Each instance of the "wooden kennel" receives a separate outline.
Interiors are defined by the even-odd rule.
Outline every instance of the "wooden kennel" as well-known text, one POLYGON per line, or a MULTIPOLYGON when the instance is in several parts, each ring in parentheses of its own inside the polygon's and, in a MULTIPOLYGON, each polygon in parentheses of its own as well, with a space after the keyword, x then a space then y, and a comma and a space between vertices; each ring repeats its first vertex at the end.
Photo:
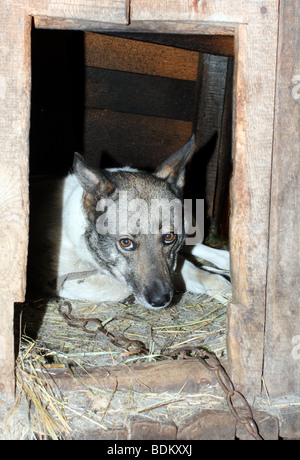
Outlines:
MULTIPOLYGON (((14 302, 23 302, 26 289, 26 271, 29 213, 28 178, 31 80, 31 32, 33 25, 37 29, 78 30, 94 32, 112 32, 123 37, 133 33, 170 34, 205 37, 201 43, 204 48, 207 40, 210 51, 228 56, 234 55, 233 83, 232 138, 233 169, 230 194, 231 204, 230 229, 231 270, 233 289, 233 299, 229 307, 227 318, 227 336, 228 366, 234 384, 250 397, 287 398, 290 403, 282 406, 282 419, 274 425, 272 437, 296 438, 300 436, 300 413, 299 408, 300 384, 299 247, 299 141, 300 66, 298 49, 300 38, 300 1, 248 0, 242 3, 237 0, 168 0, 164 2, 139 0, 70 0, 62 2, 58 0, 5 0, 0 7, 1 16, 0 95, 2 106, 0 114, 1 167, 0 172, 0 280, 0 391, 7 396, 13 396, 15 387, 14 372, 15 361, 13 325, 14 317, 14 302)), ((172 363, 172 372, 176 372, 176 364, 172 363)))

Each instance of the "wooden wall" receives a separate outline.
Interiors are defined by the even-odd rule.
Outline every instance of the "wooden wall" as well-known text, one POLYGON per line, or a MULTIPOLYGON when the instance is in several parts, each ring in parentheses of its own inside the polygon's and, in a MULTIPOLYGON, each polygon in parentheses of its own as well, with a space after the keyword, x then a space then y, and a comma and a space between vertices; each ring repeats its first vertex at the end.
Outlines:
POLYGON ((13 329, 14 321, 14 302, 23 300, 25 294, 29 206, 28 199, 28 164, 29 148, 28 144, 30 101, 30 35, 31 19, 24 15, 24 11, 17 9, 12 10, 6 3, 0 3, 0 100, 1 104, 0 117, 0 282, 0 392, 5 395, 12 396, 14 389, 15 345, 13 329))
POLYGON ((85 49, 85 117, 84 150, 86 158, 96 164, 104 151, 108 152, 117 163, 123 166, 129 163, 135 167, 152 169, 187 141, 192 132, 196 101, 199 53, 198 52, 179 49, 173 47, 90 33, 84 33, 85 49))
MULTIPOLYGON (((265 384, 269 394, 276 396, 291 393, 300 394, 300 221, 299 213, 300 209, 300 84, 300 15, 300 0, 295 2, 282 1, 280 13, 279 41, 275 116, 273 170, 271 189, 270 234, 267 297, 264 373, 265 384)), ((300 426, 300 411, 292 424, 300 426)), ((289 419, 289 415, 285 414, 285 418, 289 419)))

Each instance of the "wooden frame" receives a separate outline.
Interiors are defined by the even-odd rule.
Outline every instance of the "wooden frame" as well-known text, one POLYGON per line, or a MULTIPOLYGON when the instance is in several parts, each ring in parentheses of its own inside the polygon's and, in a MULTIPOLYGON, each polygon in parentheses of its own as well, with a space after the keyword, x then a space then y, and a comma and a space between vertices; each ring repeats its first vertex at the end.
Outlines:
POLYGON ((0 165, 0 261, 0 391, 11 396, 14 390, 14 357, 13 318, 14 302, 24 300, 28 235, 28 142, 30 107, 30 34, 32 17, 36 27, 87 30, 148 31, 199 34, 235 35, 236 51, 234 79, 234 128, 233 145, 234 167, 231 188, 232 205, 230 229, 231 239, 231 264, 233 287, 233 300, 229 308, 227 325, 229 364, 233 381, 243 392, 261 395, 263 375, 270 396, 300 392, 300 375, 299 362, 291 359, 291 327, 295 337, 300 334, 299 319, 294 317, 297 299, 285 286, 277 287, 278 278, 299 280, 299 268, 296 263, 288 264, 295 251, 296 239, 279 236, 287 229, 286 214, 293 217, 295 235, 297 235, 299 200, 299 184, 294 181, 287 194, 282 196, 285 174, 299 166, 299 156, 293 154, 299 150, 299 135, 295 129, 297 103, 290 95, 290 86, 297 64, 296 46, 299 42, 299 18, 296 13, 300 1, 269 1, 246 0, 242 6, 239 0, 167 0, 163 2, 140 0, 103 0, 100 8, 97 0, 78 0, 54 1, 21 0, 1 3, 0 9, 1 44, 0 71, 0 96, 2 107, 0 114, 0 165), (285 40, 291 36, 287 20, 291 21, 294 35, 287 64, 283 64, 282 53, 285 40), (289 107, 290 129, 286 132, 283 119, 287 105, 289 107), (290 146, 287 161, 281 146, 283 142, 290 146), (291 367, 288 381, 281 381, 287 366, 291 367), (279 357, 275 351, 279 332, 283 338, 280 342, 279 357), (281 319, 281 301, 284 306, 284 323, 281 319))

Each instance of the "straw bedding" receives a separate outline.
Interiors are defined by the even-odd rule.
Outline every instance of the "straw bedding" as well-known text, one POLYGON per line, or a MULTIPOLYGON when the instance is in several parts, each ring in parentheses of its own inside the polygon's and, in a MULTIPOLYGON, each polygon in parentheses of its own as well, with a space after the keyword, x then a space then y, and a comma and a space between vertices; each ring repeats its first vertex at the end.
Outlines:
POLYGON ((101 388, 88 388, 85 394, 68 395, 67 398, 47 382, 44 375, 53 368, 75 366, 86 368, 94 366, 112 366, 122 363, 129 365, 137 361, 142 362, 162 359, 168 356, 176 348, 184 345, 201 346, 213 351, 220 357, 226 355, 226 335, 225 326, 227 306, 205 296, 193 295, 186 293, 176 295, 172 305, 167 309, 159 311, 148 310, 136 304, 109 303, 94 305, 88 302, 72 302, 72 315, 80 317, 101 319, 109 332, 143 342, 149 351, 148 355, 143 357, 130 353, 113 345, 109 338, 102 333, 93 335, 69 326, 58 310, 64 299, 37 299, 16 307, 16 334, 19 338, 16 373, 17 379, 17 397, 13 406, 4 400, 0 401, 0 437, 16 439, 49 438, 53 439, 80 438, 82 432, 88 429, 101 429, 104 433, 113 428, 122 428, 131 417, 141 416, 156 420, 170 419, 179 425, 190 415, 201 408, 218 406, 223 399, 222 393, 209 390, 201 395, 159 394, 126 391, 116 388, 108 394, 101 388))
MULTIPOLYGON (((207 347, 218 355, 225 353, 225 328, 226 306, 204 296, 197 296, 186 293, 176 297, 170 308, 158 311, 146 309, 136 304, 127 305, 119 303, 108 302, 96 305, 86 302, 72 301, 72 314, 76 317, 87 318, 98 318, 103 322, 105 329, 116 335, 122 335, 129 339, 139 340, 144 343, 149 351, 149 357, 144 359, 155 359, 169 354, 174 348, 184 345, 203 346, 207 347)), ((103 334, 92 335, 76 328, 70 327, 58 311, 58 306, 63 304, 63 300, 53 298, 34 302, 22 307, 20 319, 23 334, 35 339, 36 347, 42 350, 48 350, 49 361, 63 363, 72 360, 81 365, 113 365, 135 360, 141 358, 133 355, 126 356, 123 349, 117 347, 103 334)), ((98 329, 91 322, 89 329, 98 329)))

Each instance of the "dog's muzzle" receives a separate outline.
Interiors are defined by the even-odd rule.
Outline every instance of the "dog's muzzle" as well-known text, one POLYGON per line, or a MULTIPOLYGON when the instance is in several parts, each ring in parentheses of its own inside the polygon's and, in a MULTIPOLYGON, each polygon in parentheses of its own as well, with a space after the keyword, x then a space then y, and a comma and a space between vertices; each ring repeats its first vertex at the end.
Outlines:
POLYGON ((164 285, 160 280, 154 280, 150 285, 146 287, 143 293, 144 297, 148 304, 155 308, 163 308, 167 306, 170 302, 172 298, 173 294, 173 289, 168 286, 164 285))

